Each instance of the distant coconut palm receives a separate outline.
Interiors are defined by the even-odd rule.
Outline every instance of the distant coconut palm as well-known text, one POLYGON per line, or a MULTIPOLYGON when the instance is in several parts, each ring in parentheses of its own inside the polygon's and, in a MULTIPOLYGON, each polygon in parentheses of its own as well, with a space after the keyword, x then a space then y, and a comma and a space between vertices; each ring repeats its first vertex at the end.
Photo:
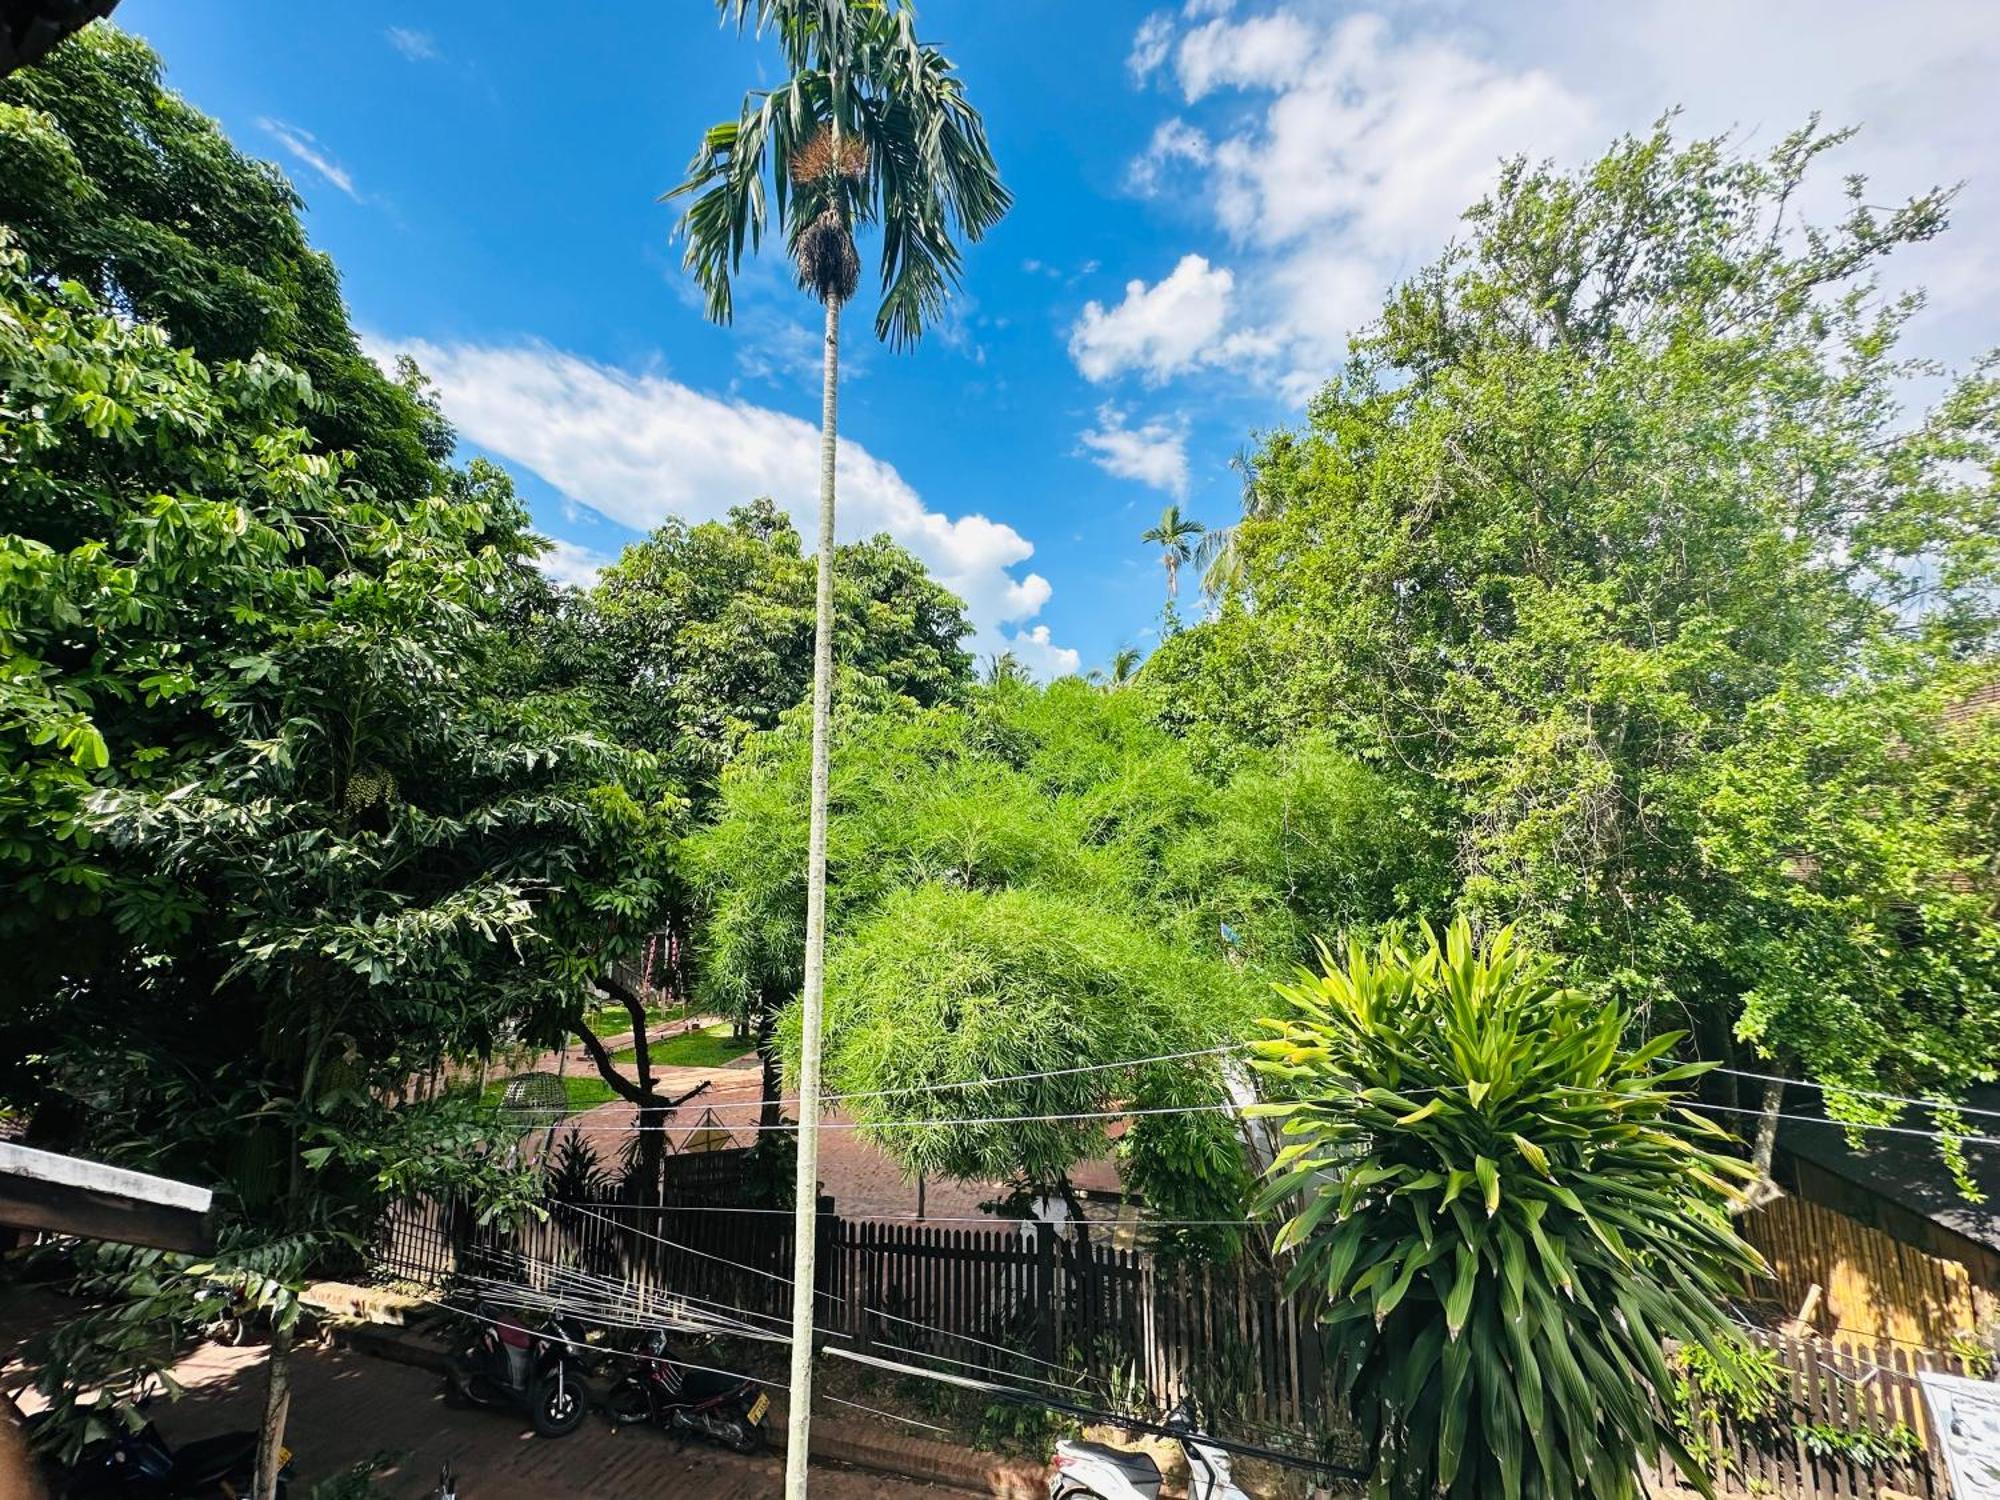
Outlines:
POLYGON ((1178 504, 1169 504, 1163 511, 1159 523, 1141 534, 1140 541, 1161 547, 1169 602, 1177 596, 1179 568, 1193 559, 1195 542, 1207 529, 1201 523, 1184 517, 1178 504))

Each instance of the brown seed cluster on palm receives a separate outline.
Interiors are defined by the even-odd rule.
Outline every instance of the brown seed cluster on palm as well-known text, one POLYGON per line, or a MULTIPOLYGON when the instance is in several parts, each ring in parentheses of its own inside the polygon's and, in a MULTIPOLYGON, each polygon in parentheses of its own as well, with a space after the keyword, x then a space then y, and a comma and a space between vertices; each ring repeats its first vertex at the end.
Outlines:
POLYGON ((799 232, 793 246, 801 286, 812 293, 824 304, 843 304, 853 296, 858 286, 860 263, 852 236, 837 206, 828 206, 799 232))
POLYGON ((858 288, 860 264, 852 233, 843 210, 847 183, 862 181, 869 161, 866 143, 854 135, 837 135, 830 124, 821 126, 790 158, 786 168, 793 183, 825 199, 828 205, 799 230, 792 246, 801 285, 825 304, 845 304, 858 288))
POLYGON ((869 162, 866 142, 852 134, 843 135, 836 141, 831 125, 822 125, 789 159, 788 172, 792 182, 803 187, 818 184, 831 184, 836 177, 858 182, 864 177, 869 162))

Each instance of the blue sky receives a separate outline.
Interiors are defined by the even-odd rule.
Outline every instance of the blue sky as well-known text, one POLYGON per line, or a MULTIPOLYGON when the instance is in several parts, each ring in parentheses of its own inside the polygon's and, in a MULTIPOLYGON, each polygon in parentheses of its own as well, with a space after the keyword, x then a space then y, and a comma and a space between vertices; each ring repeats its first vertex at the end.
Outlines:
MULTIPOLYGON (((960 64, 1017 206, 971 255, 955 312, 911 355, 874 345, 869 283, 849 324, 843 403, 842 534, 889 529, 969 601, 980 652, 1011 647, 1041 674, 1102 663, 1121 645, 1149 646, 1162 600, 1161 568, 1136 538, 1170 499, 1214 523, 1231 519, 1238 487, 1227 460, 1259 430, 1293 421, 1389 283, 1432 257, 1506 154, 1580 162, 1677 104, 1693 129, 1770 143, 1813 111, 1866 128, 1839 161, 1894 194, 1963 181, 1953 234, 1910 255, 1900 274, 1932 287, 1917 343, 1953 361, 2000 342, 2000 109, 2000 8, 1954 0, 1823 0, 1492 3, 1421 0, 1374 10, 1313 0, 1190 0, 1171 8, 1106 0, 929 0, 920 27, 960 64)), ((674 211, 655 199, 677 180, 702 130, 773 75, 772 48, 720 28, 704 0, 593 0, 550 24, 550 7, 486 3, 276 5, 240 0, 124 0, 117 19, 161 50, 171 85, 289 173, 309 201, 312 236, 338 260, 354 319, 377 352, 411 351, 433 375, 467 445, 507 464, 557 548, 550 570, 577 579, 670 512, 705 519, 762 492, 808 517, 816 471, 817 315, 769 251, 740 283, 735 327, 710 326, 668 240, 674 211)))

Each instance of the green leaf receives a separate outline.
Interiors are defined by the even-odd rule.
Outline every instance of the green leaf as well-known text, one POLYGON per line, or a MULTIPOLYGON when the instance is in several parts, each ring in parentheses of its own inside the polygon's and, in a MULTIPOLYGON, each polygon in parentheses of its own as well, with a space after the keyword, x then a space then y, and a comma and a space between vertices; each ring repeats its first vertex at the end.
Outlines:
POLYGON ((1500 1207, 1501 1193, 1497 1165, 1484 1155, 1476 1155, 1474 1163, 1474 1170, 1483 1192, 1486 1213, 1490 1217, 1497 1213, 1500 1207))

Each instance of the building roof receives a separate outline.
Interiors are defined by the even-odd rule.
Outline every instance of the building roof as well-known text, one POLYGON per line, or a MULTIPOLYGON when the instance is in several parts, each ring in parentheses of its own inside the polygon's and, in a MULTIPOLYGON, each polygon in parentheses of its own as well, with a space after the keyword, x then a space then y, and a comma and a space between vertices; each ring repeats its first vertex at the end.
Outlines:
MULTIPOLYGON (((1784 1112, 1795 1117, 1782 1121, 1777 1140, 1779 1148, 1968 1239, 2000 1251, 2000 1146, 1969 1143, 1964 1150, 1971 1177, 1985 1197, 1984 1203, 1967 1203, 1941 1158, 1936 1141, 1927 1135, 1908 1135, 1879 1131, 1861 1131, 1859 1149, 1849 1143, 1846 1130, 1826 1119, 1817 1089, 1798 1087, 1788 1090, 1784 1112)), ((2000 1112, 2000 1084, 1973 1089, 1963 1102, 1970 1109, 2000 1112)), ((1965 1121, 1972 1134, 2000 1137, 2000 1119, 1968 1114, 1965 1121)), ((1928 1129, 1928 1113, 1911 1109, 1898 1123, 1910 1129, 1928 1129)))
POLYGON ((212 1204, 212 1191, 191 1184, 81 1158, 0 1141, 0 1224, 200 1254, 213 1246, 208 1217, 212 1204))

